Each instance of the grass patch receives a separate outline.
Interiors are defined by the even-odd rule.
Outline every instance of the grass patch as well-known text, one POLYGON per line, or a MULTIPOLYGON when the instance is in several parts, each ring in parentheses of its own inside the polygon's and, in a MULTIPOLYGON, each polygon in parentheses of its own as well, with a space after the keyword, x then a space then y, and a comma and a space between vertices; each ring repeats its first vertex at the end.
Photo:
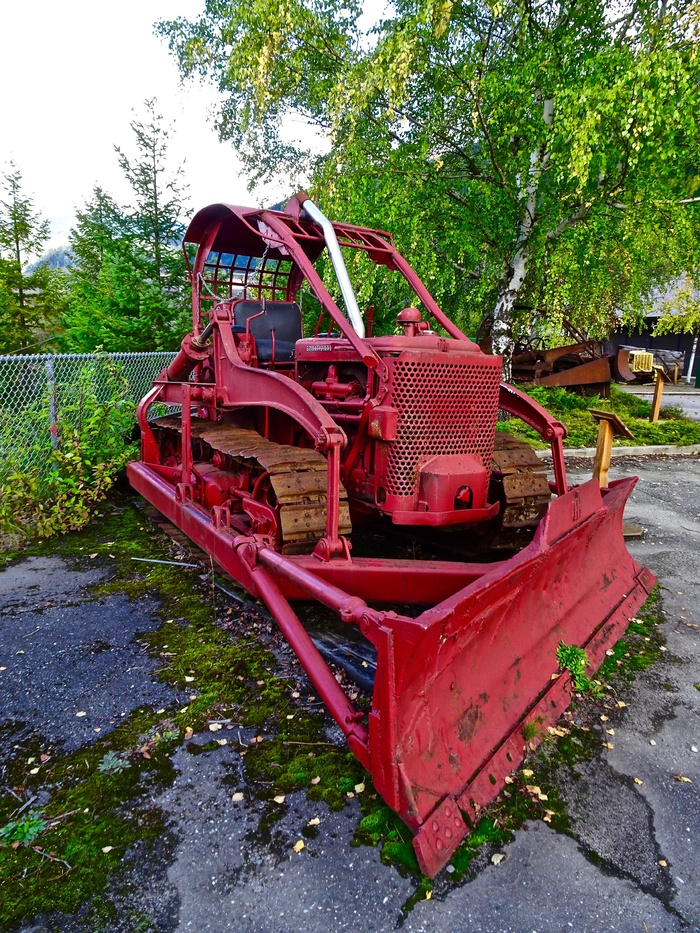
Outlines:
MULTIPOLYGON (((560 387, 532 387, 525 390, 533 398, 567 426, 570 435, 564 440, 564 448, 595 447, 597 439, 598 427, 588 411, 590 407, 616 413, 634 435, 633 439, 615 437, 615 444, 623 446, 672 445, 682 446, 700 443, 700 422, 688 418, 677 408, 672 407, 662 408, 659 422, 652 423, 647 420, 651 411, 651 404, 635 395, 623 391, 613 384, 609 400, 598 396, 586 397, 567 391, 560 387)), ((536 432, 515 417, 508 422, 506 430, 543 448, 547 446, 536 432)))

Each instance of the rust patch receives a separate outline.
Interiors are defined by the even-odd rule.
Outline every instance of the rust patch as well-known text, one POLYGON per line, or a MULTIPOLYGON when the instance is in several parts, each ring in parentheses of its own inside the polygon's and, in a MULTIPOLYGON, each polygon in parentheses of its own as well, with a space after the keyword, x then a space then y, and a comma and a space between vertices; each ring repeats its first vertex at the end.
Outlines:
POLYGON ((474 734, 483 717, 480 707, 472 705, 461 716, 457 724, 457 728, 459 739, 463 742, 469 742, 474 734))

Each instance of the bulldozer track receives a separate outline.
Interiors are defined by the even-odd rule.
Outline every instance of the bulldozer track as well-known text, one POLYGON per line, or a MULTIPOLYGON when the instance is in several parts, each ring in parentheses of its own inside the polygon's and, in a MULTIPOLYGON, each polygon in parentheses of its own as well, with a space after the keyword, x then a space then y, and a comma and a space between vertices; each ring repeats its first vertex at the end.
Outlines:
MULTIPOLYGON (((249 468, 259 467, 259 473, 267 473, 277 502, 283 553, 308 553, 326 533, 327 459, 316 450, 280 444, 263 437, 254 430, 233 426, 229 424, 193 419, 191 423, 191 437, 207 445, 213 455, 217 452, 231 458, 242 466, 249 468)), ((339 535, 347 535, 352 531, 346 491, 341 487, 339 518, 339 535)), ((151 421, 153 427, 181 434, 180 416, 170 415, 151 421)))
POLYGON ((493 455, 494 468, 502 475, 496 482, 502 508, 500 528, 489 547, 497 550, 516 549, 529 542, 546 510, 551 498, 546 468, 529 444, 505 432, 496 432, 493 455))

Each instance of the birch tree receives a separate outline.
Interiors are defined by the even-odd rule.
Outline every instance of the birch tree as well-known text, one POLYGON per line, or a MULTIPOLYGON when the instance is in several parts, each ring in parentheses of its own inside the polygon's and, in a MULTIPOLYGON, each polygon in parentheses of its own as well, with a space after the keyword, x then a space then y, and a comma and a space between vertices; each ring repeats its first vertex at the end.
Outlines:
POLYGON ((507 374, 517 307, 556 304, 560 287, 576 302, 566 270, 586 281, 587 253, 603 256, 593 263, 602 292, 613 294, 612 281, 621 276, 639 291, 645 280, 643 270, 625 279, 625 267, 635 253, 635 230, 643 234, 664 274, 697 255, 697 222, 691 221, 690 254, 662 248, 672 242, 680 211, 692 211, 698 176, 698 77, 697 11, 691 3, 621 0, 617 3, 490 0, 395 0, 384 19, 367 29, 358 0, 281 0, 277 3, 224 4, 208 0, 203 14, 195 20, 180 19, 159 25, 184 75, 214 80, 223 96, 218 130, 246 158, 252 183, 303 169, 310 173, 318 197, 344 219, 399 229, 399 244, 422 271, 440 266, 445 294, 452 287, 489 314, 494 351, 504 354, 507 374), (288 129, 290 116, 301 117, 325 133, 330 151, 320 152, 291 139, 288 129))

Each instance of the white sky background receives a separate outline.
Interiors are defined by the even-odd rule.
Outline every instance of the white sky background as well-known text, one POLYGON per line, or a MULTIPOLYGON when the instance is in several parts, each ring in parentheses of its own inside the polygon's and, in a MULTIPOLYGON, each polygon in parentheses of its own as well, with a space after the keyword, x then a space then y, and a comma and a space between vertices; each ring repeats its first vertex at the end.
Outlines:
POLYGON ((158 19, 194 18, 204 5, 196 0, 120 0, 116 3, 99 0, 35 0, 30 4, 4 3, 0 36, 0 85, 4 91, 0 112, 0 170, 12 159, 23 174, 23 190, 34 198, 35 208, 52 222, 52 246, 65 245, 76 207, 80 209, 97 183, 121 203, 129 202, 132 193, 118 165, 113 145, 117 144, 129 155, 136 153, 130 123, 136 116, 144 117, 143 100, 154 97, 172 132, 167 163, 173 168, 185 160, 184 180, 189 184, 189 213, 216 201, 244 204, 269 204, 283 194, 286 188, 259 190, 250 195, 232 144, 218 142, 212 117, 217 98, 215 88, 197 81, 180 84, 177 67, 164 42, 153 34, 153 25, 158 19))

